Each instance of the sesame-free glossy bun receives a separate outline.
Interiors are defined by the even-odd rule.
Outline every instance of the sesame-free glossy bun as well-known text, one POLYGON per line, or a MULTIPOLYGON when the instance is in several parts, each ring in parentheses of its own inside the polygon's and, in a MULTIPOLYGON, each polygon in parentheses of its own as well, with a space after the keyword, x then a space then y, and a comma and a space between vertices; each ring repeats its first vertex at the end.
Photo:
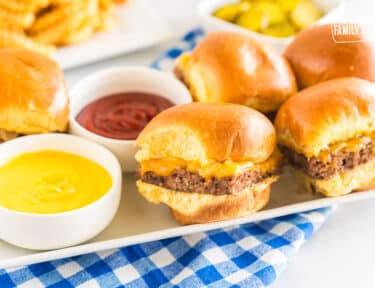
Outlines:
POLYGON ((317 84, 301 91, 290 98, 281 107, 276 117, 275 124, 279 144, 286 146, 299 153, 302 153, 309 157, 318 155, 321 150, 328 149, 330 144, 337 142, 342 141, 375 131, 375 83, 356 78, 340 78, 317 84))
POLYGON ((204 38, 190 54, 182 54, 176 62, 175 73, 188 87, 196 101, 222 103, 234 103, 249 106, 264 113, 276 111, 287 98, 296 92, 296 81, 287 61, 273 49, 260 43, 251 37, 233 32, 211 32, 204 38))
POLYGON ((0 129, 19 134, 25 134, 42 133, 54 131, 65 131, 68 123, 69 103, 67 91, 62 71, 56 63, 47 57, 31 51, 12 48, 14 49, 0 49, 0 129))
POLYGON ((188 161, 196 161, 202 165, 212 161, 221 162, 226 160, 262 162, 268 158, 275 149, 276 141, 275 131, 271 122, 262 114, 253 109, 243 106, 234 104, 192 103, 170 108, 162 112, 152 119, 138 137, 137 144, 140 148, 136 155, 136 159, 140 162, 149 159, 179 158, 188 161))
POLYGON ((294 39, 284 52, 284 56, 289 62, 295 74, 299 88, 302 89, 327 80, 343 77, 356 77, 375 82, 375 46, 373 42, 366 38, 366 33, 356 35, 355 42, 341 41, 335 41, 332 32, 331 23, 326 25, 316 26, 298 33, 294 39))
POLYGON ((353 191, 363 191, 370 190, 375 188, 375 160, 373 159, 366 163, 360 165, 351 170, 347 171, 344 173, 338 174, 331 178, 326 180, 322 179, 313 179, 301 171, 293 169, 294 174, 301 185, 306 191, 314 193, 320 193, 326 196, 334 197, 338 196, 345 195, 353 191))
POLYGON ((270 195, 270 187, 269 183, 260 183, 251 188, 247 188, 235 195, 214 195, 186 192, 178 192, 150 184, 141 181, 137 181, 137 187, 141 194, 149 201, 156 204, 163 203, 170 207, 173 217, 182 224, 186 224, 205 223, 224 220, 232 218, 247 216, 261 209, 268 203, 270 195))

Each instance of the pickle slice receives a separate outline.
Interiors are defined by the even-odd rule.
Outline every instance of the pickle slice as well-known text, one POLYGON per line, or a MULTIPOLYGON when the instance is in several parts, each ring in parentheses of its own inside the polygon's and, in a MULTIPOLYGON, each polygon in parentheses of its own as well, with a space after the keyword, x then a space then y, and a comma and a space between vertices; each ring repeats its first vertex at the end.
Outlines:
POLYGON ((268 2, 255 2, 250 8, 247 12, 243 13, 237 18, 236 22, 239 26, 255 31, 259 31, 266 28, 270 25, 286 21, 286 15, 276 4, 268 2))
POLYGON ((242 13, 246 11, 250 8, 251 4, 248 2, 244 2, 228 4, 221 7, 215 11, 213 15, 221 19, 228 21, 234 21, 237 16, 242 13))
POLYGON ((235 23, 244 28, 255 31, 258 31, 263 28, 267 26, 267 20, 265 16, 257 11, 253 9, 250 10, 240 15, 237 19, 235 23))
POLYGON ((261 1, 263 2, 256 2, 251 6, 251 10, 254 10, 263 15, 263 17, 266 17, 267 25, 271 25, 283 22, 286 20, 287 16, 279 6, 275 3, 266 1, 261 1))
POLYGON ((293 11, 297 6, 300 1, 301 0, 276 0, 276 2, 279 6, 284 12, 289 13, 293 11))
POLYGON ((314 24, 318 19, 322 17, 323 13, 322 11, 317 5, 310 1, 306 0, 301 0, 293 11, 290 16, 291 21, 293 22, 295 26, 302 30, 314 24))
POLYGON ((288 37, 294 35, 296 32, 295 27, 294 29, 293 25, 288 22, 285 22, 274 25, 272 25, 268 27, 261 31, 264 35, 266 35, 276 37, 288 37))

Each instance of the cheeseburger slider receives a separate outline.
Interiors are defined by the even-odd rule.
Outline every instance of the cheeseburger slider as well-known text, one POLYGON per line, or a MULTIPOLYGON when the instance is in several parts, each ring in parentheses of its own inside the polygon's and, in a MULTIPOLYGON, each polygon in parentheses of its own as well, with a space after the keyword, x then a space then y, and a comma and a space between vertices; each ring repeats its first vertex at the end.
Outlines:
POLYGON ((318 192, 328 196, 337 196, 349 193, 354 190, 362 190, 375 183, 375 83, 355 78, 341 78, 324 82, 303 90, 292 97, 281 107, 276 117, 275 123, 280 149, 286 156, 307 189, 313 192, 318 192))
POLYGON ((268 202, 270 190, 270 184, 277 179, 281 169, 281 155, 275 147, 276 137, 274 129, 270 121, 262 114, 250 108, 233 104, 193 103, 168 109, 154 117, 138 137, 137 143, 140 148, 136 155, 136 159, 140 162, 140 179, 137 183, 140 193, 148 200, 154 203, 163 203, 169 206, 176 220, 184 224, 209 222, 247 215, 264 207, 268 202))
POLYGON ((47 57, 31 51, 13 48, 11 49, 0 49, 0 141, 6 141, 16 137, 19 135, 50 132, 65 131, 68 124, 69 104, 67 91, 62 72, 58 65, 47 57))
POLYGON ((274 112, 290 96, 296 92, 296 81, 286 60, 271 48, 263 45, 254 39, 244 35, 232 32, 212 32, 190 53, 184 53, 177 60, 175 68, 175 75, 183 81, 190 90, 194 100, 202 102, 231 103, 246 105, 264 113, 274 112))
POLYGON ((375 48, 374 44, 368 37, 366 33, 360 33, 354 36, 349 36, 341 35, 340 30, 351 24, 328 24, 320 26, 315 26, 309 29, 304 30, 298 34, 284 52, 284 56, 289 62, 295 74, 299 88, 302 89, 316 84, 320 82, 336 78, 345 77, 356 77, 371 81, 375 81, 375 48))

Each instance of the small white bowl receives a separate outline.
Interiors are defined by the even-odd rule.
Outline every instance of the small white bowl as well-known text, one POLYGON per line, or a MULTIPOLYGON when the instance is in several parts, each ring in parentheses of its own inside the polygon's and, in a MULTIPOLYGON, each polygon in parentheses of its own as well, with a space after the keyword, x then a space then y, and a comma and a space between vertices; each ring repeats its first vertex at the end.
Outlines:
POLYGON ((70 133, 92 140, 105 146, 113 152, 119 160, 123 171, 132 172, 136 171, 138 166, 134 156, 136 151, 135 140, 121 140, 104 137, 96 134, 86 129, 76 121, 77 114, 88 104, 98 99, 115 93, 124 92, 143 92, 156 94, 168 99, 176 105, 190 103, 192 100, 189 92, 183 84, 170 74, 145 67, 116 67, 103 70, 88 76, 79 82, 70 93, 71 97, 70 133))
MULTIPOLYGON (((241 33, 255 38, 267 44, 272 46, 281 52, 289 43, 293 40, 294 36, 282 38, 269 36, 243 28, 238 25, 231 23, 213 16, 213 13, 220 7, 226 4, 239 2, 239 0, 202 0, 198 6, 198 14, 204 27, 208 31, 217 31, 221 30, 226 31, 231 31, 241 33)), ((320 24, 334 22, 342 19, 344 0, 313 0, 323 11, 326 14, 318 20, 315 24, 320 24)))
POLYGON ((29 249, 40 250, 45 250, 56 249, 65 247, 75 245, 88 240, 100 233, 112 220, 119 206, 121 195, 122 175, 119 163, 115 156, 109 151, 103 147, 95 143, 75 136, 64 134, 45 134, 41 135, 25 136, 3 143, 0 147, 0 166, 11 160, 14 157, 20 154, 29 152, 45 150, 56 150, 76 154, 91 160, 97 163, 106 169, 111 176, 113 184, 109 191, 100 198, 87 206, 66 212, 47 214, 40 214, 21 212, 16 211, 0 206, 0 238, 5 241, 17 246, 29 249))

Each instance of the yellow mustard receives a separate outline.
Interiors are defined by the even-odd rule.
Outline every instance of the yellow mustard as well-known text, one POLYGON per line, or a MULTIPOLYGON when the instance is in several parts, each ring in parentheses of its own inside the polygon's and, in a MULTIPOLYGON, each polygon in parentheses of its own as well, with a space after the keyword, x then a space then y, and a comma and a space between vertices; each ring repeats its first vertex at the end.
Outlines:
POLYGON ((74 154, 49 150, 21 154, 0 167, 0 205, 9 209, 23 212, 38 213, 56 213, 63 212, 83 207, 95 201, 105 194, 112 187, 112 179, 108 172, 101 166, 90 160, 74 154))

